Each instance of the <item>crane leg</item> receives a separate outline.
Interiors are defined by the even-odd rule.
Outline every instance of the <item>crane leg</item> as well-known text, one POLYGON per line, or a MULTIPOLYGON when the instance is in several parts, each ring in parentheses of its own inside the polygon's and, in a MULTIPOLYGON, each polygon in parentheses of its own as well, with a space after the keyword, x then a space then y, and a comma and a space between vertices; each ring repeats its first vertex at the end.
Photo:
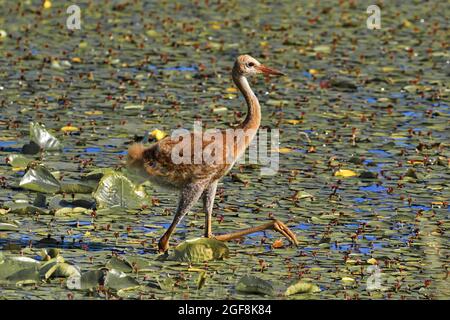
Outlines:
POLYGON ((215 239, 221 241, 227 241, 243 237, 243 236, 257 232, 265 230, 273 230, 278 232, 287 238, 289 241, 297 246, 298 245, 298 241, 294 233, 282 222, 276 219, 275 219, 270 222, 266 223, 262 225, 249 228, 234 232, 222 235, 214 236, 215 239))
POLYGON ((205 231, 204 236, 208 238, 212 238, 212 214, 215 196, 217 188, 218 181, 213 181, 209 186, 205 188, 205 190, 203 194, 203 208, 205 215, 205 231))
POLYGON ((197 182, 186 185, 181 192, 179 201, 175 216, 171 224, 159 241, 158 246, 160 252, 166 252, 169 248, 169 240, 176 227, 185 215, 189 212, 192 207, 198 200, 202 194, 205 187, 205 183, 197 182))

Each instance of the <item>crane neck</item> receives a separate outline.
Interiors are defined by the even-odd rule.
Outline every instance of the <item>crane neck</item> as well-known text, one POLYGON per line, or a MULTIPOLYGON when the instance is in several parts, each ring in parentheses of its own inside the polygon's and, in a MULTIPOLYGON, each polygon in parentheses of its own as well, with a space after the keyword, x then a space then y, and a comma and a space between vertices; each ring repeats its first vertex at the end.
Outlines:
POLYGON ((232 76, 234 82, 240 91, 243 95, 246 101, 247 107, 248 108, 246 117, 244 121, 240 124, 240 128, 244 129, 244 131, 251 130, 257 131, 260 125, 261 119, 261 111, 259 102, 256 96, 250 87, 246 77, 241 74, 235 69, 233 69, 232 76))

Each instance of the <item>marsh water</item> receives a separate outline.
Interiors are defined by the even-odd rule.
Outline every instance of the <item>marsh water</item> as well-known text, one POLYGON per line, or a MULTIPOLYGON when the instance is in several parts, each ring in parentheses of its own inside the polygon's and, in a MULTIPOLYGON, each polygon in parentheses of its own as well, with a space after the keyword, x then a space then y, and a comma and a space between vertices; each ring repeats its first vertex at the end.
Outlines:
MULTIPOLYGON (((78 1, 81 11, 81 30, 69 30, 65 23, 69 15, 62 1, 0 1, 0 141, 1 213, 0 245, 3 259, 21 255, 41 261, 43 249, 58 248, 66 261, 79 267, 82 273, 105 267, 113 256, 122 259, 137 258, 146 268, 123 270, 139 284, 130 290, 68 290, 64 276, 20 285, 4 282, 0 287, 0 299, 97 299, 114 298, 171 299, 262 299, 436 299, 449 298, 449 155, 449 94, 448 5, 443 1, 387 1, 381 6, 381 30, 371 30, 366 27, 367 1, 288 1, 276 4, 269 1, 182 1, 177 4, 167 1, 78 1), (246 103, 231 81, 230 71, 235 58, 244 52, 288 74, 276 79, 253 78, 250 83, 262 105, 262 127, 280 130, 279 171, 273 176, 261 176, 258 165, 239 164, 220 182, 214 209, 213 232, 219 234, 263 223, 274 217, 288 224, 301 242, 295 248, 274 231, 261 232, 227 244, 230 251, 228 259, 191 264, 161 259, 155 250, 157 241, 172 220, 178 194, 147 184, 148 204, 139 208, 106 208, 94 211, 95 202, 91 193, 46 194, 38 210, 8 210, 14 202, 34 204, 38 193, 18 187, 26 168, 13 168, 4 159, 21 152, 30 139, 30 122, 39 122, 63 144, 61 151, 44 151, 26 156, 42 163, 62 182, 80 182, 82 176, 98 168, 119 168, 130 142, 156 129, 169 133, 179 127, 191 129, 196 119, 210 127, 225 128, 244 119, 246 103), (269 295, 244 293, 236 290, 236 283, 247 274, 272 282, 275 291, 269 295), (298 281, 316 284, 321 291, 284 296, 285 288, 298 281), (94 202, 92 207, 73 211, 73 199, 94 202)), ((171 240, 172 246, 203 234, 204 216, 199 205, 184 219, 171 240)))

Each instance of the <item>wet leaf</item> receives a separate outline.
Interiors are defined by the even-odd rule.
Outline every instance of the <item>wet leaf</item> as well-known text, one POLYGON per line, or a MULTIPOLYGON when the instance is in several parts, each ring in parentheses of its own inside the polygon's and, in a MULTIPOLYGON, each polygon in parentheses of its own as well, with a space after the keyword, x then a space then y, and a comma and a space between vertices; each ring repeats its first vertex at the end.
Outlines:
POLYGON ((55 216, 73 215, 90 212, 92 210, 81 207, 66 207, 56 210, 54 213, 55 216))
POLYGON ((8 280, 8 276, 9 277, 15 274, 20 271, 25 270, 32 269, 37 271, 39 265, 39 261, 26 257, 19 256, 17 257, 4 257, 2 261, 0 258, 0 280, 8 280))
POLYGON ((8 202, 3 205, 8 208, 9 208, 11 213, 22 214, 46 214, 49 212, 46 210, 27 203, 19 202, 16 203, 12 202, 8 202))
POLYGON ((8 155, 7 160, 8 158, 8 164, 12 166, 14 168, 19 168, 25 170, 30 162, 34 160, 32 159, 31 159, 21 154, 10 154, 12 155, 8 155))
POLYGON ((162 280, 160 277, 157 277, 157 282, 161 290, 163 290, 168 292, 174 290, 175 280, 168 276, 164 276, 162 280))
POLYGON ((58 257, 52 259, 47 262, 40 268, 39 272, 40 276, 47 280, 51 278, 61 278, 59 277, 65 278, 77 276, 81 276, 80 270, 77 266, 64 262, 64 259, 60 256, 56 256, 58 257))
POLYGON ((238 282, 236 286, 236 290, 240 292, 252 294, 261 294, 270 296, 274 294, 274 289, 272 284, 268 281, 267 281, 255 276, 247 275, 241 278, 238 282))
POLYGON ((58 180, 51 174, 49 170, 42 165, 38 164, 30 168, 22 178, 19 184, 20 187, 30 190, 43 193, 57 193, 60 189, 60 184, 58 180))
POLYGON ((336 171, 334 175, 338 177, 353 177, 358 175, 357 173, 351 170, 343 169, 339 169, 341 170, 336 171))
POLYGON ((309 293, 321 292, 320 288, 316 285, 312 283, 300 281, 288 287, 284 295, 288 296, 296 294, 309 293))
POLYGON ((0 231, 14 231, 18 230, 19 226, 18 226, 14 224, 8 223, 4 223, 0 222, 0 231))
POLYGON ((80 277, 80 275, 73 275, 68 278, 66 284, 68 289, 73 290, 89 290, 94 289, 98 286, 104 284, 105 273, 101 270, 94 270, 83 273, 80 277))
POLYGON ((286 120, 286 123, 294 125, 296 125, 303 122, 301 121, 303 120, 292 119, 288 119, 290 120, 286 120))
POLYGON ((114 269, 118 271, 128 273, 133 271, 133 269, 131 265, 126 261, 113 256, 108 262, 107 261, 106 267, 111 270, 114 269))
POLYGON ((126 208, 140 208, 145 203, 146 197, 145 192, 137 187, 123 174, 119 172, 109 172, 103 176, 99 183, 97 188, 93 195, 97 203, 97 208, 107 208, 116 206, 126 208))
POLYGON ((37 123, 31 122, 30 125, 30 139, 35 143, 41 148, 45 150, 50 151, 60 150, 62 147, 62 145, 57 138, 56 138, 47 131, 44 126, 37 123))
POLYGON ((111 289, 116 290, 132 290, 138 288, 140 285, 138 281, 122 272, 114 269, 111 269, 107 274, 105 280, 105 286, 111 289))
POLYGON ((166 134, 165 132, 158 129, 153 130, 150 134, 151 134, 151 136, 155 137, 158 141, 162 139, 167 136, 167 132, 166 134))
POLYGON ((348 284, 346 285, 353 284, 355 281, 355 279, 350 277, 343 277, 341 280, 343 284, 348 284))
POLYGON ((226 258, 229 254, 229 250, 227 246, 222 242, 214 239, 208 238, 194 238, 196 239, 187 240, 179 245, 175 248, 171 259, 178 261, 185 262, 200 262, 213 260, 217 260, 226 258))
POLYGON ((67 133, 68 132, 77 132, 81 130, 77 127, 73 126, 68 125, 70 126, 65 126, 61 128, 61 132, 62 131, 67 133))
POLYGON ((95 189, 92 186, 80 183, 63 183, 65 182, 61 183, 61 187, 60 192, 65 193, 71 194, 72 193, 93 193, 91 192, 95 189))
POLYGON ((204 285, 206 281, 207 275, 207 273, 205 272, 200 272, 200 273, 197 279, 197 289, 200 290, 204 285))

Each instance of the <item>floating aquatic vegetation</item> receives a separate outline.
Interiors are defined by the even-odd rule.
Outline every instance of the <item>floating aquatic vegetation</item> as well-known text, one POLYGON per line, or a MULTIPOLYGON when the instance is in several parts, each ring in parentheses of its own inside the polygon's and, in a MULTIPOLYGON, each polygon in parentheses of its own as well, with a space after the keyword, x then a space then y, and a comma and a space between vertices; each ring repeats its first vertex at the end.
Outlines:
POLYGON ((104 285, 105 272, 102 270, 92 270, 86 272, 81 275, 73 275, 68 278, 66 282, 67 288, 71 290, 91 290, 96 288, 100 285, 104 285))
POLYGON ((347 177, 352 177, 357 176, 359 175, 355 172, 351 170, 345 169, 341 169, 337 171, 336 171, 334 175, 338 177, 342 177, 346 178, 347 177))
POLYGON ((229 250, 227 246, 222 242, 214 239, 206 238, 196 238, 194 239, 187 240, 174 248, 174 252, 170 258, 177 261, 186 262, 201 262, 213 260, 217 260, 226 258, 229 254, 229 250))
POLYGON ((10 210, 9 211, 9 212, 22 215, 25 214, 47 214, 48 210, 43 209, 30 204, 26 202, 6 202, 2 205, 10 210))
POLYGON ((34 160, 21 154, 10 154, 12 155, 8 155, 7 160, 8 164, 12 166, 14 168, 12 169, 21 170, 25 170, 30 162, 34 160))
POLYGON ((107 274, 105 278, 105 286, 111 289, 119 291, 120 290, 132 290, 138 288, 140 285, 138 281, 122 272, 114 269, 111 269, 107 274))
POLYGON ((38 271, 39 261, 26 257, 0 257, 0 284, 20 285, 33 284, 37 284, 39 281, 39 275, 38 271))
POLYGON ((143 189, 133 184, 123 173, 117 172, 107 172, 101 179, 96 190, 93 195, 97 203, 97 209, 105 208, 119 206, 117 207, 130 208, 134 209, 142 207, 146 202, 147 195, 143 189))
POLYGON ((56 138, 45 129, 45 127, 35 122, 30 122, 30 140, 38 145, 42 149, 48 151, 52 151, 59 150, 63 147, 59 140, 56 138))
MULTIPOLYGON (((384 33, 367 30, 361 8, 342 0, 336 7, 325 2, 290 1, 276 7, 260 2, 201 2, 196 8, 203 18, 193 17, 188 10, 175 10, 171 2, 137 2, 108 6, 98 1, 83 9, 83 25, 88 37, 64 28, 55 33, 54 26, 62 21, 56 11, 66 12, 63 1, 17 6, 15 1, 4 1, 2 11, 17 13, 3 16, 0 36, 2 55, 0 93, 0 157, 3 164, 0 168, 0 246, 0 262, 19 255, 43 260, 17 268, 9 279, 1 277, 0 299, 63 299, 73 292, 74 298, 93 299, 104 298, 106 265, 113 255, 122 261, 126 275, 143 284, 122 298, 191 299, 258 299, 262 296, 235 290, 238 279, 246 275, 260 276, 281 290, 270 298, 283 299, 443 299, 450 296, 447 278, 449 177, 448 122, 448 33, 445 12, 447 3, 435 1, 430 7, 414 2, 383 6, 383 25, 397 26, 384 33), (119 200, 98 209, 94 193, 100 180, 123 164, 129 144, 146 138, 146 130, 152 142, 163 135, 150 135, 155 128, 168 135, 178 127, 192 129, 193 119, 201 119, 206 128, 228 128, 245 119, 244 100, 230 79, 229 70, 241 47, 257 58, 284 71, 288 76, 274 80, 253 79, 249 81, 262 106, 262 128, 279 131, 280 144, 267 147, 268 155, 278 151, 278 170, 272 177, 258 174, 262 165, 237 164, 220 183, 213 212, 213 232, 227 233, 261 223, 274 216, 288 223, 302 244, 297 248, 282 242, 274 231, 261 232, 227 243, 229 258, 196 262, 197 271, 190 269, 192 262, 157 258, 157 241, 167 227, 175 210, 177 194, 146 183, 141 187, 148 195, 142 203, 138 195, 132 207, 122 207, 119 200), (49 248, 61 249, 65 259, 82 270, 80 283, 83 293, 70 290, 68 277, 40 279, 35 269, 57 256, 49 248), (17 187, 28 166, 37 159, 62 185, 55 195, 17 187), (301 273, 301 281, 320 287, 321 292, 284 295, 287 286, 301 273), (380 268, 382 289, 367 291, 366 285, 375 266, 380 268), (333 175, 340 170, 351 170, 359 176, 333 175), (251 6, 258 16, 236 8, 251 6), (24 33, 20 26, 40 24, 24 33), (115 20, 98 19, 98 11, 115 20), (307 24, 291 23, 300 17, 307 24), (15 287, 29 283, 37 288, 15 287)), ((173 234, 173 243, 180 243, 205 232, 201 203, 186 216, 173 234)))
POLYGON ((80 275, 80 269, 76 266, 65 262, 65 259, 60 255, 56 255, 55 257, 50 259, 40 266, 39 271, 39 275, 45 280, 52 278, 56 278, 61 277, 65 278, 80 275))
POLYGON ((270 296, 274 294, 274 288, 272 284, 268 281, 255 276, 247 275, 241 278, 236 285, 236 290, 244 293, 253 294, 257 294, 268 295, 270 296))
POLYGON ((38 163, 34 163, 28 166, 28 170, 22 178, 19 184, 20 187, 30 190, 43 193, 55 193, 59 191, 61 186, 59 182, 45 166, 38 163))
POLYGON ((71 194, 72 193, 83 193, 85 194, 92 193, 94 189, 92 186, 86 184, 80 183, 70 183, 64 182, 60 184, 60 192, 65 193, 71 194))
POLYGON ((285 295, 288 296, 296 294, 313 293, 320 292, 320 288, 316 285, 312 283, 308 282, 300 281, 288 287, 285 292, 285 295))
POLYGON ((0 231, 15 231, 19 229, 19 226, 16 224, 10 223, 6 223, 0 222, 0 231))

